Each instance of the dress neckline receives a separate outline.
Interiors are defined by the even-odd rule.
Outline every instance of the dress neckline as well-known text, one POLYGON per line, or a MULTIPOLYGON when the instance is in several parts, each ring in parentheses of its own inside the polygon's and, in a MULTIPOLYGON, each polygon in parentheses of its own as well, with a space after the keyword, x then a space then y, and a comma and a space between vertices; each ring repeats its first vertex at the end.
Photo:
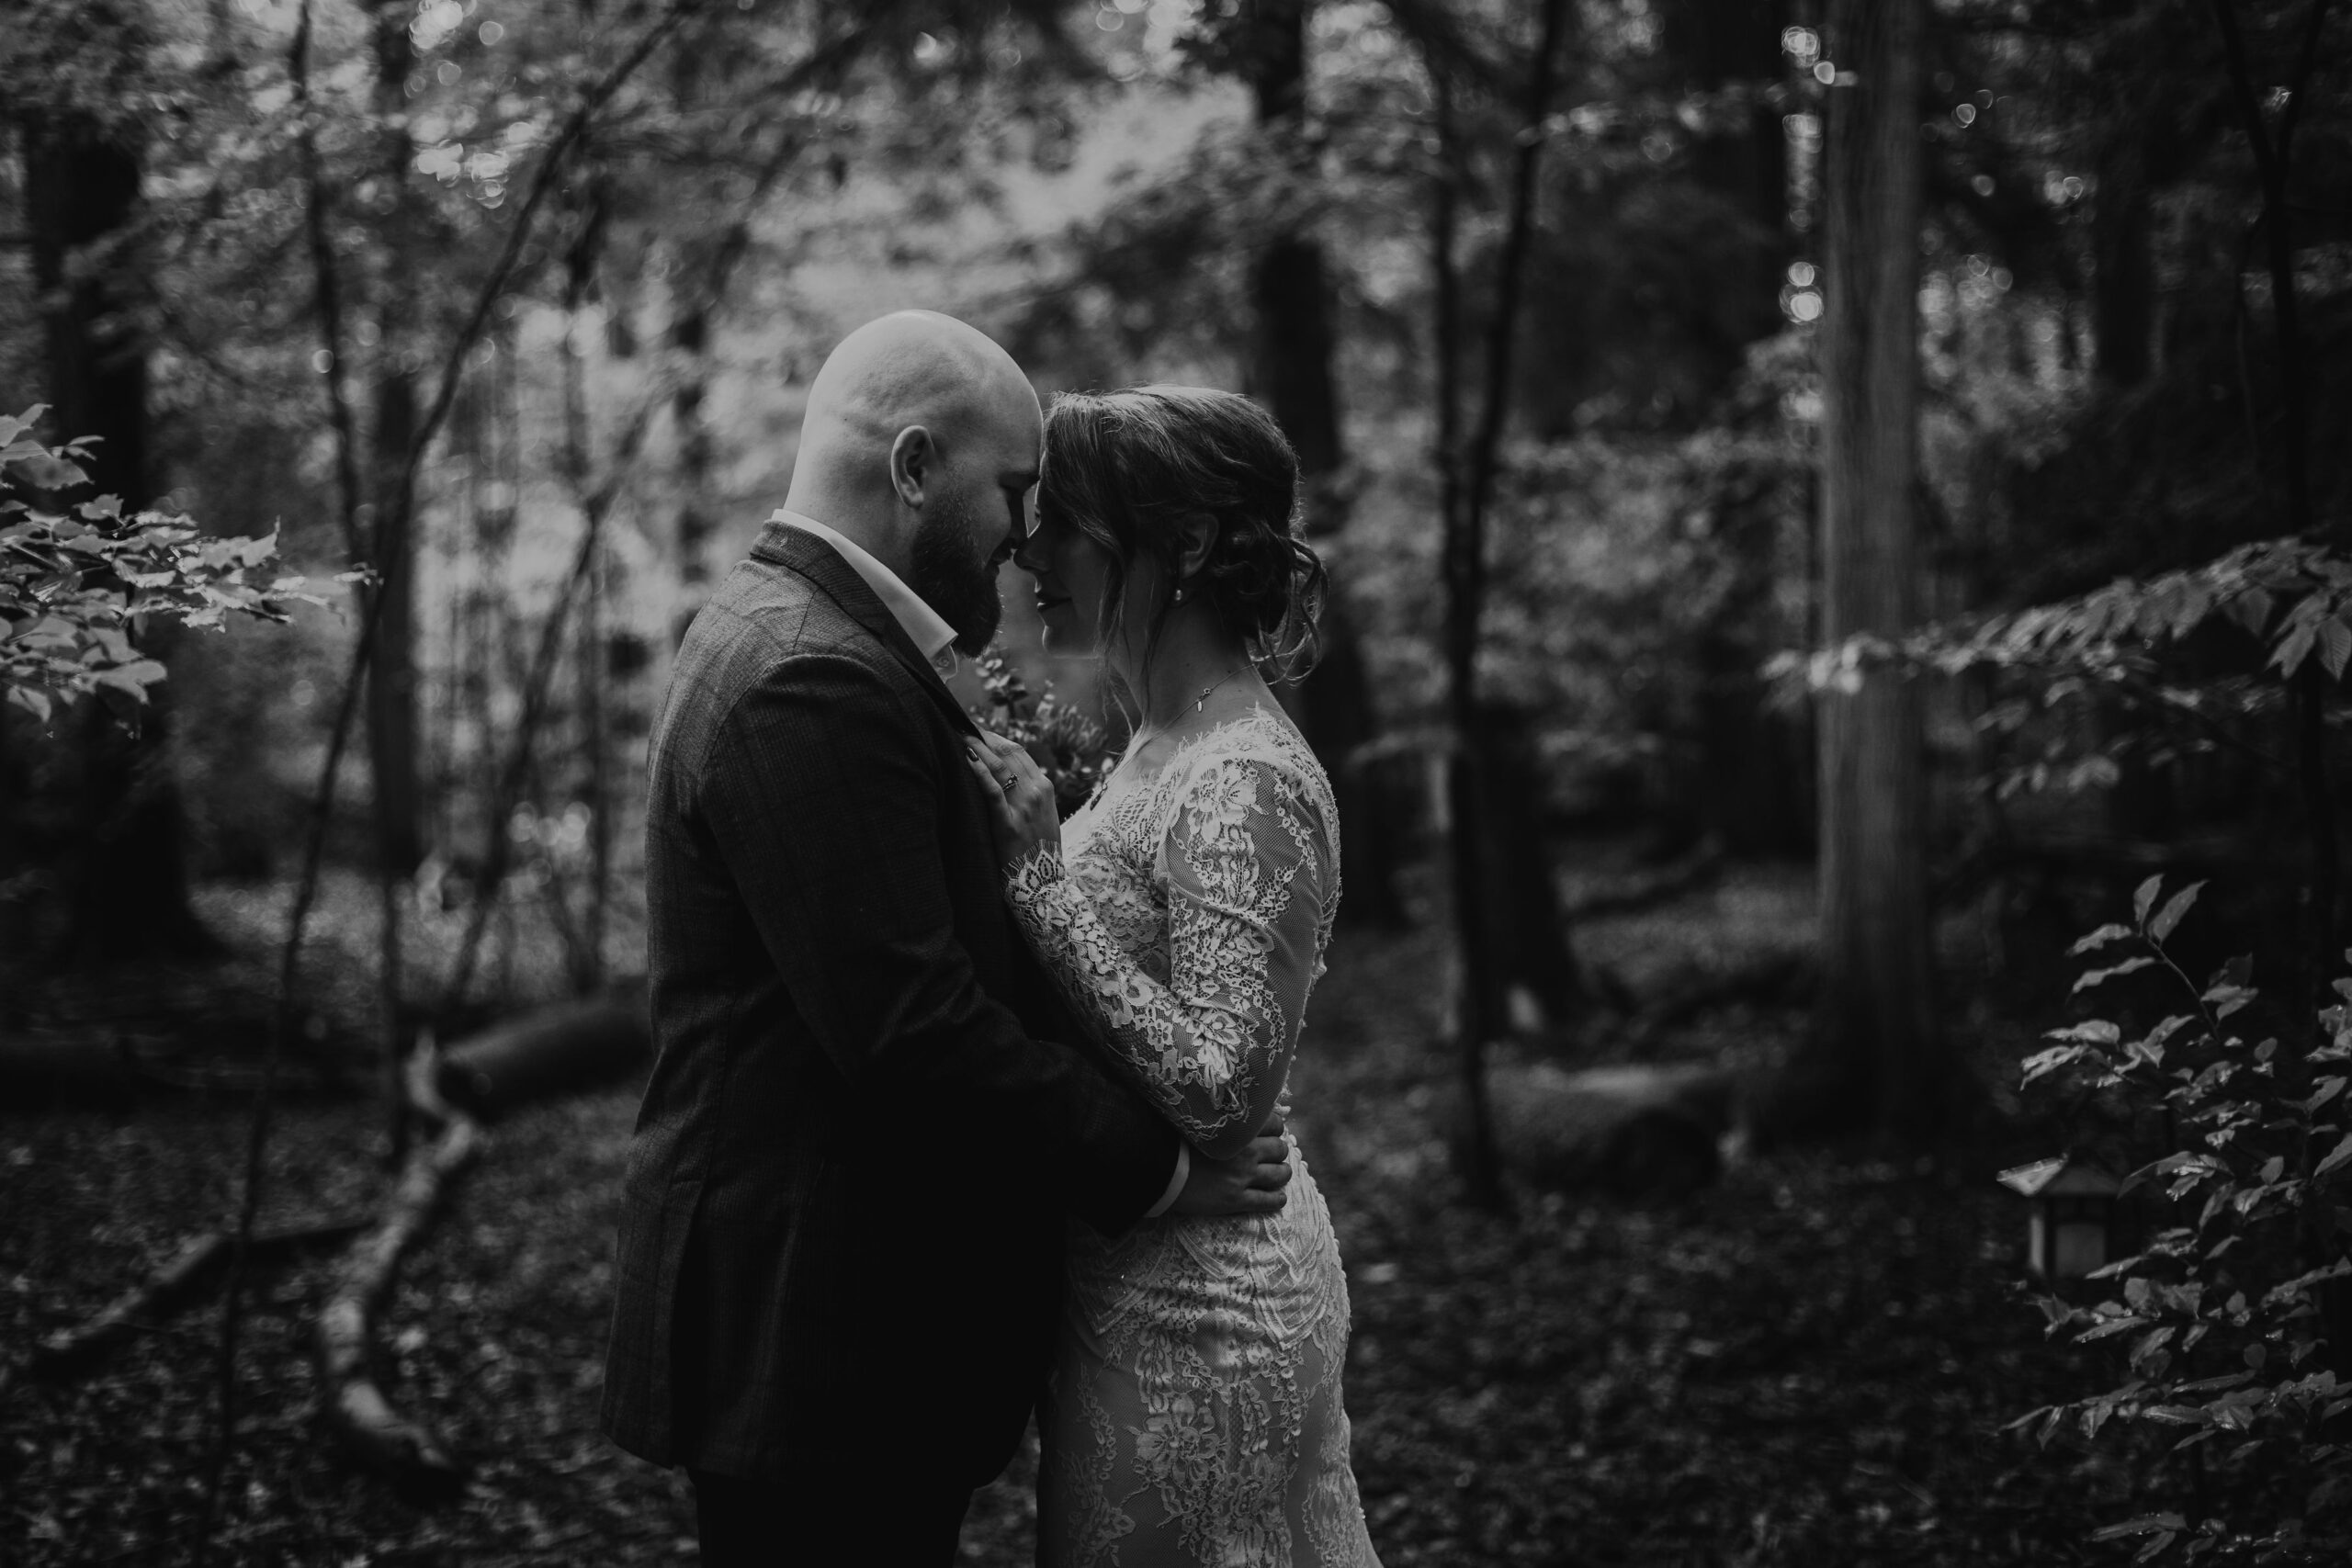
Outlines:
MULTIPOLYGON (((1212 722, 1176 741, 1163 761, 1148 774, 1136 776, 1122 795, 1147 795, 1170 776, 1187 752, 1224 731, 1260 720, 1267 723, 1283 738, 1305 745, 1303 737, 1298 737, 1271 711, 1265 703, 1254 700, 1246 709, 1212 722)), ((1086 810, 1098 808, 1108 799, 1125 760, 1102 778, 1085 806, 1086 810)))

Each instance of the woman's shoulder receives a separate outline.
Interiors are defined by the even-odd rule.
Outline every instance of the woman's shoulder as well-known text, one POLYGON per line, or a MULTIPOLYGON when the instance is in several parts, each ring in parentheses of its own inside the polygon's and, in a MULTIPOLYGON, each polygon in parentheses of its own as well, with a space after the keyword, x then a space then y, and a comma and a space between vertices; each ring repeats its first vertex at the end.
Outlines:
POLYGON ((1260 702, 1185 739, 1159 774, 1157 795, 1167 816, 1205 807, 1220 815, 1272 808, 1297 801, 1319 816, 1331 811, 1329 780, 1307 742, 1280 708, 1260 702))

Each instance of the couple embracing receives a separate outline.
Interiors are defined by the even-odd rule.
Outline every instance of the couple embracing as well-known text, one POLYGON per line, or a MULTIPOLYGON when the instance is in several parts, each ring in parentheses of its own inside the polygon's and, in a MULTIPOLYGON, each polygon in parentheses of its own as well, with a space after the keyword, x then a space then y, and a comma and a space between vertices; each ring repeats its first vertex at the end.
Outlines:
POLYGON ((1003 1470, 1034 1411, 1041 1435, 1040 1561, 1135 1568, 1376 1568, 1351 1470, 1340 1389, 1349 1301, 1327 1210, 1284 1125, 1286 1078, 1340 897, 1340 829, 1328 781, 1259 672, 1310 630, 1322 568, 1293 531, 1297 464, 1272 420, 1238 395, 1170 386, 1057 400, 1049 417, 1001 347, 950 317, 906 311, 865 325, 837 346, 813 384, 786 501, 686 633, 652 745, 647 854, 651 999, 658 1053, 629 1159, 603 1424, 621 1447, 691 1475, 706 1563, 931 1565, 952 1562, 970 1493, 1003 1470), (1097 653, 1137 718, 1131 744, 1093 798, 1066 823, 1029 755, 975 726, 941 680, 998 627, 997 569, 1010 558, 1034 576, 1049 649, 1097 653))

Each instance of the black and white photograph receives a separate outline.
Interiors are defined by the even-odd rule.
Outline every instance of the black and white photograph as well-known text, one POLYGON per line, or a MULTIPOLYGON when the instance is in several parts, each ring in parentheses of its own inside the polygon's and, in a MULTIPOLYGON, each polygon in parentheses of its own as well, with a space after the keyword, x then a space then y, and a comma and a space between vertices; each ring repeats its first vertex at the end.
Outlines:
POLYGON ((2352 1562, 2352 4, 2267 0, 0 0, 0 1568, 2017 1568, 2352 1562))

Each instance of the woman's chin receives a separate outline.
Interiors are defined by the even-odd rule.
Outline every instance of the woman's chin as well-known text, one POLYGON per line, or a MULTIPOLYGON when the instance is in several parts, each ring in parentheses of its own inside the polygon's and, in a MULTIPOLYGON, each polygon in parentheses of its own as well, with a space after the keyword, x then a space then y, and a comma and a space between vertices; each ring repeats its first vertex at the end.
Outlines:
POLYGON ((1091 651, 1091 643, 1080 635, 1075 621, 1067 604, 1053 605, 1041 617, 1042 633, 1041 643, 1046 652, 1062 657, 1084 656, 1091 651))

